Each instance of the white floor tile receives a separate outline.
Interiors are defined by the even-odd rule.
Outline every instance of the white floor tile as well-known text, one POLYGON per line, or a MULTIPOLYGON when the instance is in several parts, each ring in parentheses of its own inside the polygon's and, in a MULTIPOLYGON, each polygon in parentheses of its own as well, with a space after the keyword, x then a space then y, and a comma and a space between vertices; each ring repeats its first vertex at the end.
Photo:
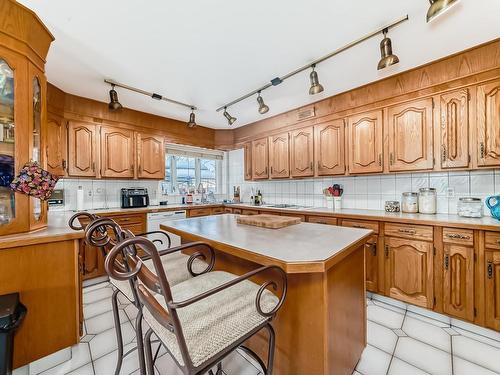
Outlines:
POLYGON ((90 292, 84 293, 83 298, 83 303, 85 304, 89 304, 105 299, 110 299, 113 293, 113 290, 109 287, 104 287, 90 292))
MULTIPOLYGON (((95 375, 109 375, 114 374, 117 362, 117 351, 114 351, 94 361, 94 365, 95 375)), ((129 374, 135 371, 139 368, 139 363, 138 358, 137 351, 134 351, 124 358, 121 369, 120 374, 129 374)), ((136 345, 126 345, 123 352, 126 352, 136 345)))
POLYGON ((395 300, 391 298, 387 297, 377 294, 373 294, 372 297, 373 302, 378 305, 384 307, 388 309, 391 309, 396 308, 396 312, 404 313, 400 310, 406 310, 407 308, 407 304, 403 302, 395 300))
MULTIPOLYGON (((114 327, 114 320, 113 311, 110 311, 94 317, 86 320, 85 325, 86 323, 87 334, 98 334, 103 332, 114 327)), ((121 323, 128 322, 128 318, 123 310, 119 310, 120 320, 121 323)))
POLYGON ((227 357, 222 361, 223 369, 224 373, 228 375, 256 375, 261 372, 256 368, 253 365, 237 352, 233 352, 227 357))
POLYGON ((165 354, 157 359, 155 366, 158 371, 160 375, 182 375, 182 372, 169 354, 165 354))
POLYGON ((500 349, 472 339, 464 336, 452 336, 453 344, 453 354, 456 356, 496 372, 500 374, 500 349))
POLYGON ((477 341, 493 346, 497 348, 500 348, 500 341, 498 340, 492 339, 488 337, 466 330, 456 327, 454 327, 454 330, 459 334, 477 341))
POLYGON ((129 304, 124 310, 130 321, 133 322, 135 321, 138 311, 134 304, 129 304))
POLYGON ((111 284, 108 282, 103 282, 94 285, 88 286, 83 288, 83 294, 86 294, 99 289, 109 286, 111 284))
POLYGON ((451 336, 440 327, 432 324, 427 321, 420 320, 412 317, 407 314, 402 329, 408 336, 416 339, 443 350, 451 353, 451 336))
POLYGON ((423 309, 419 308, 419 310, 415 311, 409 307, 407 313, 407 315, 416 319, 422 320, 434 325, 441 327, 450 327, 450 319, 447 317, 428 310, 425 314, 422 314, 423 309))
POLYGON ((101 300, 91 304, 85 305, 84 304, 83 310, 85 319, 89 319, 96 316, 112 310, 112 305, 110 297, 109 299, 107 299, 101 300))
POLYGON ((73 371, 68 373, 67 375, 95 375, 94 372, 94 368, 92 363, 90 363, 88 364, 83 366, 73 371))
POLYGON ((396 357, 418 368, 435 375, 452 375, 451 354, 421 342, 408 337, 401 337, 398 341, 394 355, 396 357))
MULTIPOLYGON (((92 357, 94 360, 117 349, 117 345, 115 329, 113 328, 97 335, 90 341, 90 348, 92 357)), ((135 332, 131 324, 128 322, 121 325, 122 331, 123 341, 125 345, 131 343, 135 338, 135 332)))
POLYGON ((35 375, 47 370, 67 361, 71 360, 71 348, 66 348, 61 350, 40 359, 33 362, 29 364, 29 369, 30 375, 35 375))
POLYGON ((401 328, 404 318, 404 311, 397 312, 390 310, 384 308, 378 305, 371 305, 367 307, 367 312, 368 320, 375 322, 389 328, 394 329, 401 328))
POLYGON ((498 375, 498 373, 489 370, 479 366, 475 364, 462 359, 458 357, 454 357, 453 361, 454 363, 454 375, 498 375))
POLYGON ((89 347, 88 343, 81 343, 76 345, 71 348, 71 359, 65 362, 47 370, 47 371, 40 373, 43 375, 62 375, 66 374, 87 364, 91 363, 91 359, 89 347))
POLYGON ((247 360, 251 364, 256 368, 259 370, 263 370, 262 369, 259 363, 252 357, 241 349, 237 349, 237 353, 247 360))
POLYGON ((397 339, 397 335, 390 329, 378 324, 368 320, 367 325, 367 340, 369 344, 388 353, 392 355, 395 348, 397 339))
POLYGON ((391 362, 389 370, 387 374, 388 375, 427 375, 428 373, 417 368, 399 359, 394 357, 391 362))
POLYGON ((365 375, 386 375, 391 359, 390 355, 370 345, 367 345, 357 366, 356 370, 365 375))
POLYGON ((29 375, 29 365, 25 365, 27 366, 20 367, 16 369, 13 370, 12 375, 29 375))

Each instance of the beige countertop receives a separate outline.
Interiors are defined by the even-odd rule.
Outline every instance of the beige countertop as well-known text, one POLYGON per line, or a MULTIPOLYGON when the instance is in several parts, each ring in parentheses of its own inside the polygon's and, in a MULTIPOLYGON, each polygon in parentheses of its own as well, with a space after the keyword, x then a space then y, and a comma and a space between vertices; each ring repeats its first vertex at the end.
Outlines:
POLYGON ((312 263, 325 262, 353 246, 362 242, 371 234, 372 230, 320 225, 309 223, 302 223, 279 229, 270 229, 241 224, 237 223, 236 219, 237 215, 225 214, 169 221, 165 221, 160 227, 166 230, 178 234, 190 234, 189 238, 195 237, 199 239, 236 249, 241 249, 256 255, 272 259, 282 263, 312 263))

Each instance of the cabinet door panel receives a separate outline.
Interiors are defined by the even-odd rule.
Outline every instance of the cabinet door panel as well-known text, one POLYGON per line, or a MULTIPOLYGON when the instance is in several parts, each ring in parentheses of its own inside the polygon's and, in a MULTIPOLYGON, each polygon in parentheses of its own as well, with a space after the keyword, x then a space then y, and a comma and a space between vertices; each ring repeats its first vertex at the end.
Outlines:
POLYGON ((268 138, 263 138, 252 142, 252 175, 253 179, 265 179, 269 178, 269 172, 268 167, 269 157, 268 138))
POLYGON ((47 126, 47 138, 46 151, 47 167, 48 171, 55 175, 62 176, 65 174, 67 160, 66 151, 66 129, 63 118, 55 115, 49 114, 46 126, 47 126))
POLYGON ((429 169, 433 169, 433 152, 432 139, 433 116, 432 111, 433 103, 431 98, 398 105, 389 108, 387 112, 388 116, 388 128, 389 132, 388 136, 389 156, 389 171, 405 171, 429 169))
POLYGON ((70 122, 68 128, 68 157, 69 155, 68 174, 71 176, 92 177, 96 177, 96 156, 97 152, 96 141, 96 129, 95 125, 75 122, 70 122))
POLYGON ((474 321, 474 248, 450 244, 444 244, 444 283, 443 287, 444 305, 444 312, 457 317, 471 321, 474 321))
POLYGON ((383 138, 383 120, 382 111, 374 111, 349 117, 348 122, 348 141, 347 146, 349 158, 349 172, 353 174, 383 172, 382 160, 383 138))
POLYGON ((133 178, 134 176, 133 139, 133 132, 129 130, 104 126, 101 129, 101 175, 104 177, 120 177, 133 178))
POLYGON ((269 155, 270 177, 273 178, 284 178, 289 177, 290 172, 289 163, 289 146, 288 133, 284 133, 279 135, 273 136, 269 138, 269 155))
POLYGON ((478 86, 477 95, 477 113, 478 145, 478 166, 496 166, 500 165, 500 80, 492 83, 478 86))
POLYGON ((314 156, 314 141, 313 136, 314 132, 312 127, 300 129, 290 132, 290 143, 291 151, 290 155, 291 175, 293 177, 297 177, 314 176, 314 170, 313 162, 314 156))
POLYGON ((252 150, 251 143, 246 143, 244 146, 244 169, 245 167, 244 175, 244 179, 247 180, 251 180, 252 178, 252 150))
POLYGON ((493 329, 500 331, 500 251, 489 250, 485 252, 486 264, 486 294, 485 298, 486 304, 486 326, 493 329))
POLYGON ((165 175, 165 159, 164 138, 160 136, 142 134, 138 134, 137 139, 138 169, 138 178, 148 178, 163 179, 165 175))
POLYGON ((344 147, 345 143, 344 130, 344 120, 340 119, 325 124, 317 125, 314 128, 315 141, 314 145, 316 165, 316 174, 320 176, 341 174, 345 174, 345 166, 344 147))
POLYGON ((469 122, 468 118, 469 114, 469 96, 467 88, 453 92, 444 94, 440 96, 440 132, 441 152, 440 159, 442 168, 453 168, 468 167, 469 163, 469 122))
POLYGON ((373 292, 378 292, 378 255, 377 246, 378 236, 371 236, 367 242, 365 246, 365 260, 366 278, 365 276, 366 284, 366 290, 373 292))
POLYGON ((391 297, 419 306, 427 308, 433 308, 433 248, 432 243, 414 240, 402 239, 387 237, 385 246, 387 286, 387 294, 391 297))

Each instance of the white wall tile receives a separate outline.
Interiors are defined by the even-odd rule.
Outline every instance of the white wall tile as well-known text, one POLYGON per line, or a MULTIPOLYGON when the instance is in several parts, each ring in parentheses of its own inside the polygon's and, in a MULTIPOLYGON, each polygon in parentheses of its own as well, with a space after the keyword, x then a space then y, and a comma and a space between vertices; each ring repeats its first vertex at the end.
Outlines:
POLYGON ((495 189, 494 182, 494 174, 490 172, 489 174, 480 174, 471 172, 470 182, 471 190, 470 194, 476 194, 489 195, 494 194, 495 189))

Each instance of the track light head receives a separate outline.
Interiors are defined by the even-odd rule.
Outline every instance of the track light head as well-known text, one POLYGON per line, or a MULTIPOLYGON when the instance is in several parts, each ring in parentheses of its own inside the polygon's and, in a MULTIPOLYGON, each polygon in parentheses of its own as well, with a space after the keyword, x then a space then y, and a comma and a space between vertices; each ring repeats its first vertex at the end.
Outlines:
POLYGON ((263 98, 261 97, 260 92, 258 94, 257 101, 259 105, 258 111, 260 114, 264 114, 268 112, 269 111, 269 107, 265 104, 263 98))
POLYGON ((319 83, 319 78, 317 73, 315 70, 315 65, 312 65, 312 70, 310 74, 310 81, 311 87, 310 85, 309 93, 310 95, 314 95, 320 93, 324 91, 324 87, 319 83))
POLYGON ((428 23, 432 21, 436 18, 444 13, 459 2, 459 0, 429 0, 431 5, 430 6, 428 10, 426 18, 428 23))
POLYGON ((227 111, 226 107, 224 107, 224 114, 223 112, 224 117, 228 120, 228 124, 231 125, 237 120, 236 118, 230 115, 227 111))
POLYGON ((187 124, 187 125, 189 128, 193 128, 197 125, 196 122, 195 117, 194 108, 191 108, 191 112, 189 116, 189 120, 187 124))
POLYGON ((118 95, 115 89, 114 90, 115 85, 112 85, 112 89, 109 91, 110 101, 108 108, 112 111, 117 111, 122 109, 124 107, 119 103, 118 99, 118 95))
POLYGON ((386 28, 383 32, 384 38, 380 43, 381 59, 378 64, 378 70, 380 70, 395 64, 399 63, 399 58, 393 54, 392 49, 392 44, 391 39, 386 36, 388 31, 386 28))

